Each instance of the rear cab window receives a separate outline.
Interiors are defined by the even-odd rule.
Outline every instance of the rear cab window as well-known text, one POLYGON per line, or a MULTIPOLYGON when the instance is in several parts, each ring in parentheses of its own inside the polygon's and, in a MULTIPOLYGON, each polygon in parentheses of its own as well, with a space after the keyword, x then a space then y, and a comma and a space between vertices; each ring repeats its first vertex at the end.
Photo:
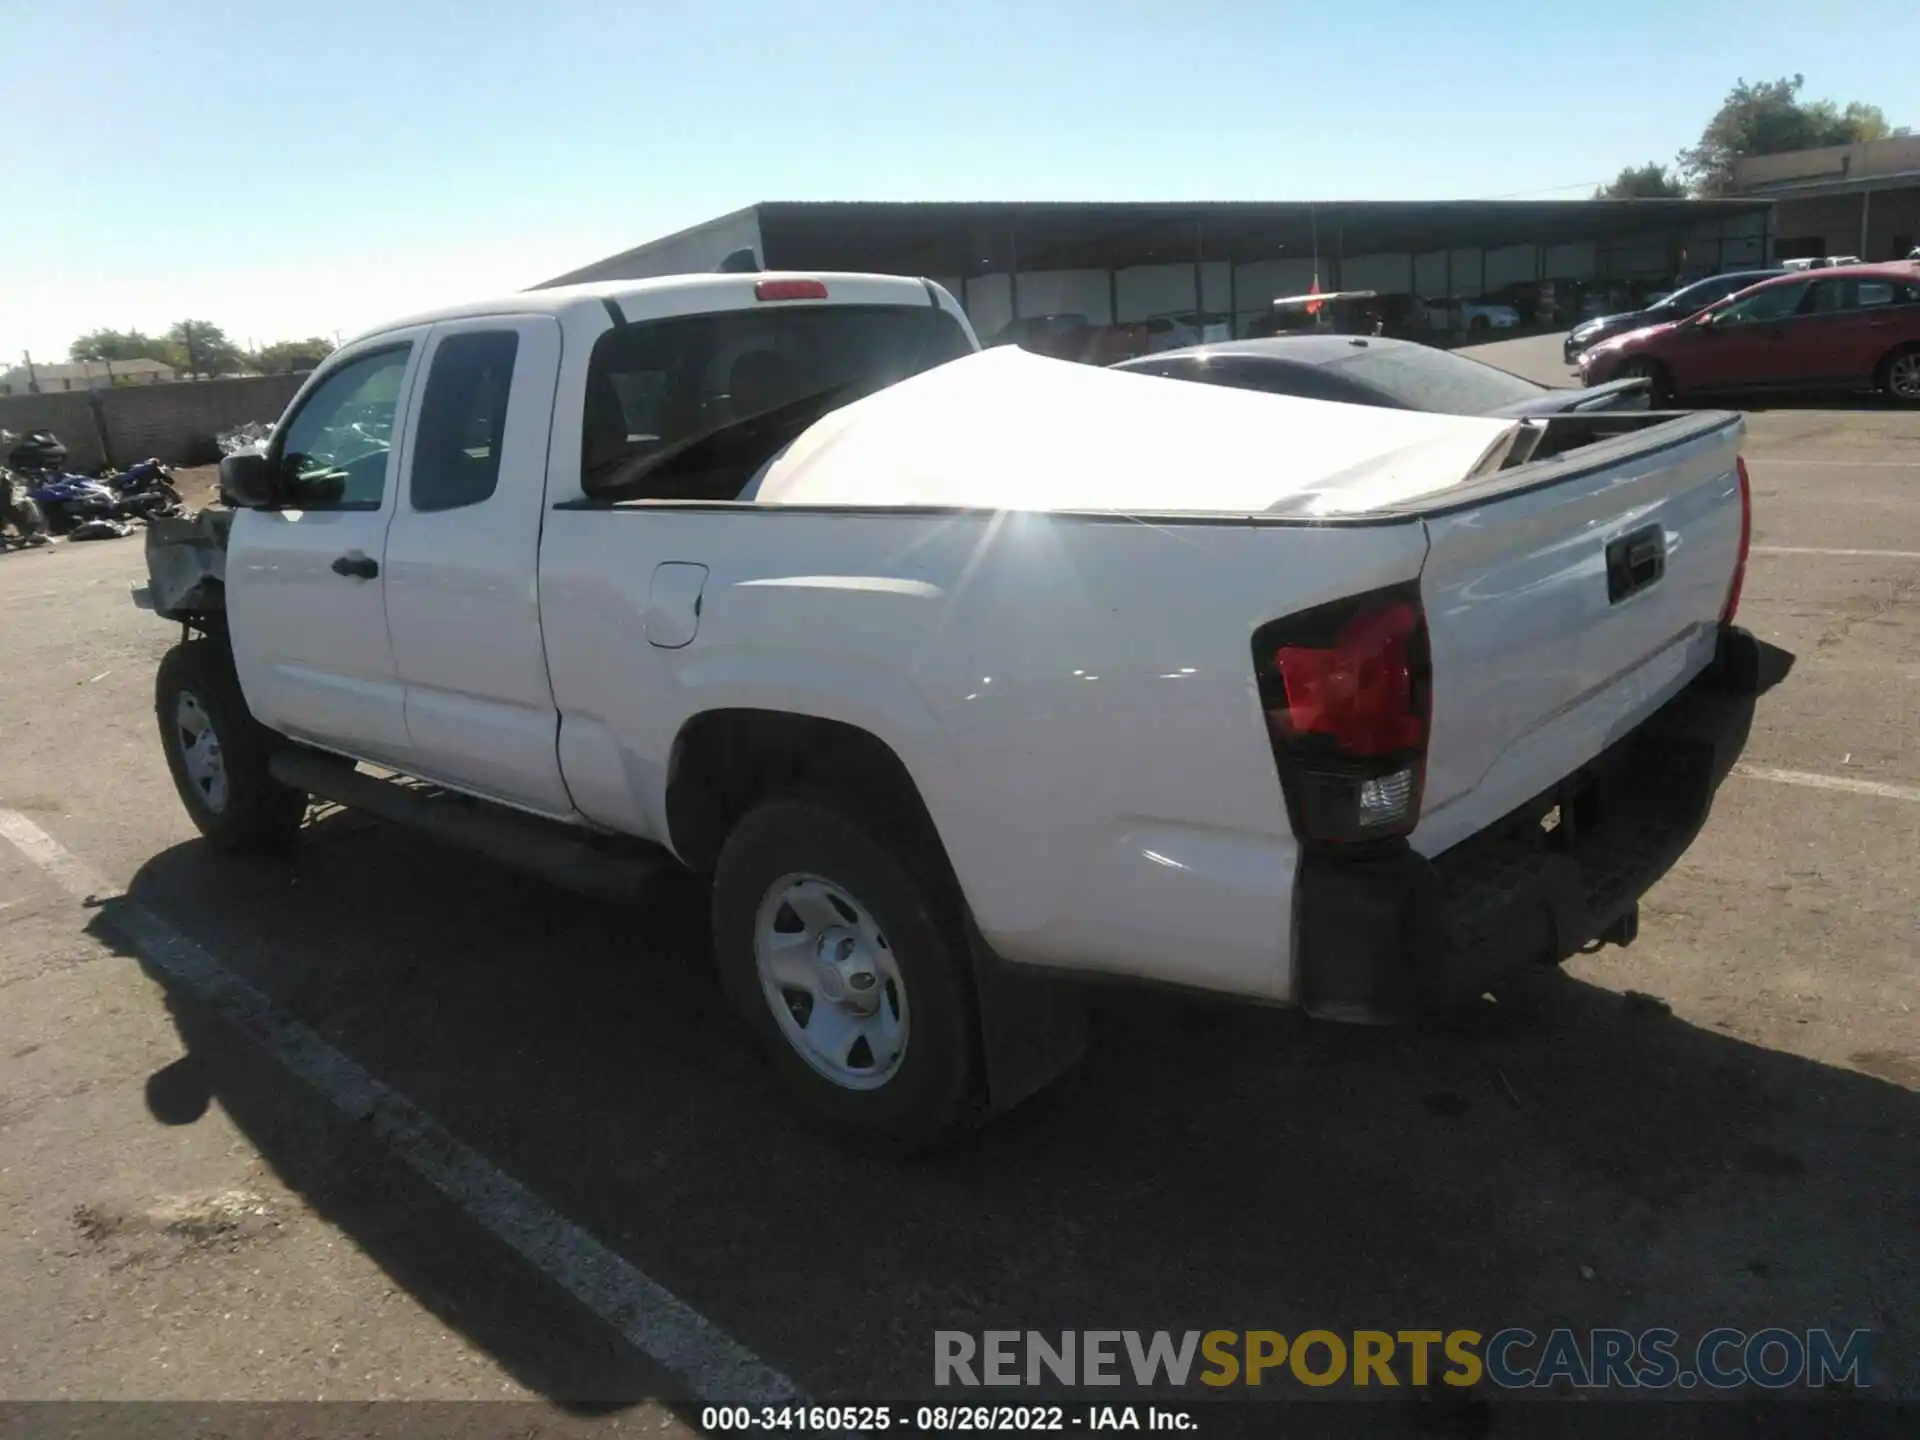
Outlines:
POLYGON ((608 331, 598 339, 589 361, 583 414, 582 489, 602 499, 734 500, 774 455, 821 415, 850 401, 974 350, 962 325, 944 310, 928 305, 769 305, 637 322, 608 331))

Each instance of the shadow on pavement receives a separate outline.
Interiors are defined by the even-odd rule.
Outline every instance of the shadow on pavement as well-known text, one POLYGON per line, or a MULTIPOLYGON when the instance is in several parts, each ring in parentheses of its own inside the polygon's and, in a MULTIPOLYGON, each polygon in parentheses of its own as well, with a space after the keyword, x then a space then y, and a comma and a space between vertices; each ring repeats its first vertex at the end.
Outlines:
MULTIPOLYGON (((1714 1326, 1872 1329, 1880 1390, 1916 1391, 1914 1294, 1920 1293, 1920 1098, 1900 1087, 1685 1023, 1658 1001, 1546 972, 1457 1025, 1405 1032, 1329 1028, 1287 1013, 1119 991, 1099 997, 1096 1046, 1083 1069, 958 1152, 904 1167, 848 1158, 788 1121, 705 969, 702 905, 692 892, 639 911, 588 903, 388 827, 338 815, 313 824, 294 862, 222 861, 195 842, 154 857, 129 892, 557 1209, 822 1398, 873 1401, 929 1396, 935 1329, 1475 1329, 1669 1325, 1692 1339, 1714 1326)), ((611 1403, 675 1393, 675 1385, 291 1076, 152 968, 190 1054, 152 1079, 150 1105, 161 1124, 191 1123, 216 1100, 291 1186, 428 1307, 537 1391, 564 1403, 611 1403)), ((1547 1413, 1493 1405, 1315 1406, 1308 1430, 1426 1433, 1539 1433, 1547 1413)), ((1831 1432, 1833 1412, 1820 1408, 1782 1431, 1831 1432)), ((1717 1427, 1691 1405, 1684 1434, 1717 1427)), ((114 935, 111 906, 93 924, 114 935)))

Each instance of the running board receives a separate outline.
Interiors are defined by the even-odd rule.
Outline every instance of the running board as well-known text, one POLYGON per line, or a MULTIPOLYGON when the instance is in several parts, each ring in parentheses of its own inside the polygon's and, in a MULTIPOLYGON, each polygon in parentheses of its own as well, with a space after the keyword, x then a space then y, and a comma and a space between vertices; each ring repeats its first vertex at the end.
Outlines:
POLYGON ((363 773, 335 758, 284 748, 269 759, 271 776, 289 788, 420 831, 442 841, 539 876, 572 891, 616 901, 635 902, 648 898, 654 880, 681 867, 665 848, 623 838, 611 843, 594 843, 603 837, 464 795, 363 773))

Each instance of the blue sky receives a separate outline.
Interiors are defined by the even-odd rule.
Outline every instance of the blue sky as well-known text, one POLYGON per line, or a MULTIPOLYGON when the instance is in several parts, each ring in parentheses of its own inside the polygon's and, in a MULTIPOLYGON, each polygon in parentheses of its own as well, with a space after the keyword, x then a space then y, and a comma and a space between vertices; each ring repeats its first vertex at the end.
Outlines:
POLYGON ((1693 138, 1734 80, 1804 72, 1808 95, 1879 102, 1894 122, 1920 125, 1920 9, 1909 0, 1866 0, 1831 10, 1771 0, 1598 3, 1183 3, 811 0, 807 5, 384 0, 119 2, 0 0, 0 55, 42 83, 10 87, 9 222, 0 229, 0 357, 58 358, 81 330, 210 319, 244 342, 357 329, 414 308, 514 288, 758 199, 1304 199, 1578 195, 1625 164, 1670 157, 1693 138))

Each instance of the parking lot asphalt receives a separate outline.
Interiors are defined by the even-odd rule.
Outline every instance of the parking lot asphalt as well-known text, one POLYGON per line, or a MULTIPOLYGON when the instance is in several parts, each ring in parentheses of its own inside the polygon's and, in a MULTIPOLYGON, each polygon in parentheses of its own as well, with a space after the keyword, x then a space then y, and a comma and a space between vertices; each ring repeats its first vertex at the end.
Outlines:
MULTIPOLYGON (((935 1329, 1674 1327, 1872 1329, 1878 1392, 1920 1397, 1920 992, 1913 968, 1920 943, 1920 416, 1865 404, 1756 410, 1748 422, 1757 529, 1741 619, 1785 656, 1705 833, 1646 901, 1637 945, 1581 957, 1458 1024, 1410 1031, 1322 1027, 1292 1015, 1143 993, 1101 994, 1095 1049, 1081 1071, 959 1152, 903 1167, 850 1159, 788 1123, 703 966, 704 920, 691 892, 636 912, 582 901, 393 828, 339 813, 315 821, 295 862, 217 860, 198 842, 172 791, 150 714, 154 667, 174 633, 128 600, 143 572, 138 540, 0 555, 7 683, 0 693, 0 812, 23 821, 0 846, 0 1363, 0 1398, 528 1399, 550 1423, 686 1388, 578 1278, 587 1271, 640 1275, 814 1397, 898 1399, 928 1392, 935 1329), (287 1055, 286 1033, 206 1001, 154 947, 201 956, 258 993, 337 1074, 364 1077, 527 1202, 512 1224, 419 1161, 420 1131, 343 1113, 287 1055), (556 1224, 570 1237, 558 1250, 513 1228, 556 1224)), ((1555 336, 1531 344, 1563 382, 1555 336)), ((667 1410, 619 1411, 674 1428, 667 1410)))

